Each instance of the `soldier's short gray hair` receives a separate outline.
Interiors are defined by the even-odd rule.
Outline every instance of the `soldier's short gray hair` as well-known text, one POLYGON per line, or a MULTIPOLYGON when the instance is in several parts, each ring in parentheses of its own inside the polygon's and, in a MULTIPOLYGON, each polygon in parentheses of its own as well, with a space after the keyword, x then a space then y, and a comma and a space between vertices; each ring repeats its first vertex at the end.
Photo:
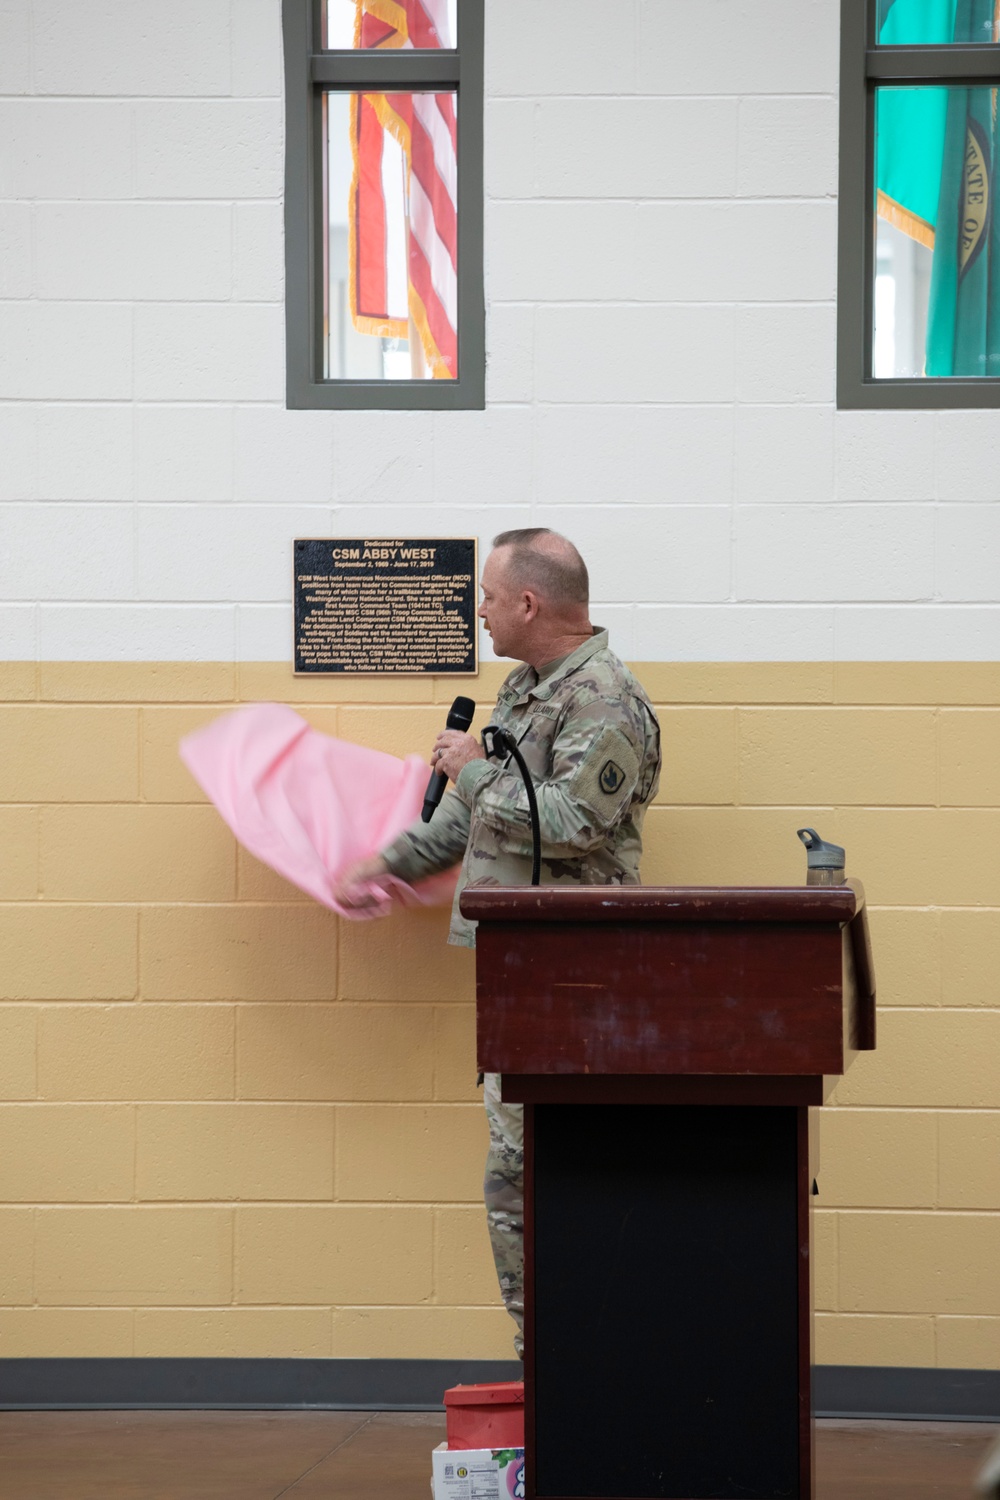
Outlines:
POLYGON ((532 527, 503 531, 493 539, 493 547, 509 549, 508 567, 518 584, 557 604, 564 605, 587 605, 589 601, 589 577, 586 565, 578 550, 567 538, 545 527, 532 527))

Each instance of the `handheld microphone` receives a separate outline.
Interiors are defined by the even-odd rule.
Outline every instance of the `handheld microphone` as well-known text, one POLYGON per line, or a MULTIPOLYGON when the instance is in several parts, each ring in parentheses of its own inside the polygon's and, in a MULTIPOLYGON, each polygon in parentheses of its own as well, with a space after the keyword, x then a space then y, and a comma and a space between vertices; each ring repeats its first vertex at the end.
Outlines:
MULTIPOLYGON (((446 728, 465 732, 469 730, 475 711, 475 701, 465 696, 458 696, 454 700, 446 720, 446 728)), ((429 823, 442 798, 448 779, 443 773, 435 770, 431 772, 424 799, 421 816, 423 822, 429 823)))

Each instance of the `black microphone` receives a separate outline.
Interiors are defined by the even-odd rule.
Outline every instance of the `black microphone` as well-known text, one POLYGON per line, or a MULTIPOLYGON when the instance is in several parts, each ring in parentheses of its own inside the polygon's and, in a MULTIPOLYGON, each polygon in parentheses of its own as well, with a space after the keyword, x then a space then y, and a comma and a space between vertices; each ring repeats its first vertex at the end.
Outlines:
MULTIPOLYGON (((436 770, 431 772, 423 804, 421 816, 423 822, 429 823, 442 798, 447 785, 448 778, 442 773, 436 770)), ((464 696, 458 696, 454 700, 446 720, 446 728, 466 732, 471 725, 476 706, 474 700, 464 696)))

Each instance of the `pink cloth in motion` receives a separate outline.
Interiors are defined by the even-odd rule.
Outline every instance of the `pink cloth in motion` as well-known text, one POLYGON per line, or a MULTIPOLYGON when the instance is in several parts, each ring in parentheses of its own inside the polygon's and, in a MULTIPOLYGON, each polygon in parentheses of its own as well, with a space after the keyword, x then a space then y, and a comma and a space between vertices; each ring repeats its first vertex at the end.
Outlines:
POLYGON ((387 914, 395 901, 407 906, 441 904, 451 899, 458 873, 456 869, 411 886, 396 878, 383 890, 373 886, 379 905, 362 910, 345 909, 333 898, 333 884, 340 872, 355 861, 373 855, 419 816, 430 768, 417 755, 401 759, 319 733, 288 706, 264 703, 236 709, 180 740, 181 758, 239 840, 252 854, 320 902, 347 918, 361 919, 387 914))

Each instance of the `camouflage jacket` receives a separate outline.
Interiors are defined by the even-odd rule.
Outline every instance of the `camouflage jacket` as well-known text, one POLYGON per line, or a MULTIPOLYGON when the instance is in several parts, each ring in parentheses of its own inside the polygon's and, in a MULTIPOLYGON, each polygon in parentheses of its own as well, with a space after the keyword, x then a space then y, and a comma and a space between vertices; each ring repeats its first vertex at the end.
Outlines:
MULTIPOLYGON (((660 727, 643 689, 608 646, 607 631, 596 630, 590 641, 539 673, 525 663, 511 672, 501 688, 492 721, 514 738, 534 780, 541 822, 541 884, 638 885, 642 819, 658 788, 660 765, 660 727)), ((410 883, 462 861, 449 941, 473 947, 475 924, 459 913, 459 894, 467 886, 530 884, 532 845, 527 798, 520 773, 512 758, 505 762, 477 760, 467 763, 428 824, 415 823, 382 852, 391 871, 410 883)))

